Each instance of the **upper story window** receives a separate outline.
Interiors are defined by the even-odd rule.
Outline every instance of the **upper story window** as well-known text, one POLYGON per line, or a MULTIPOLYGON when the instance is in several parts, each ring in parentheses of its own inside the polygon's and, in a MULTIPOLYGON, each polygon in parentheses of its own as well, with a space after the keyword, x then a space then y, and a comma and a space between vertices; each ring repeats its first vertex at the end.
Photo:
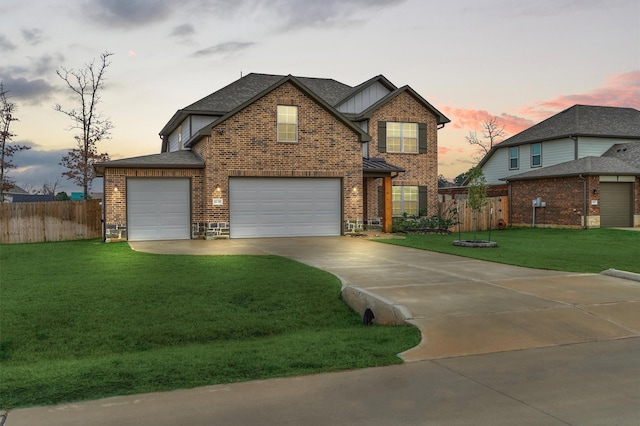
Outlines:
POLYGON ((277 138, 278 142, 298 142, 298 107, 294 106, 277 105, 277 138))
POLYGON ((509 150, 509 169, 511 170, 520 168, 519 167, 519 148, 520 147, 516 146, 514 147, 510 147, 509 150))
POLYGON ((386 122, 386 130, 387 152, 412 153, 418 153, 418 127, 417 123, 386 122))
POLYGON ((541 143, 531 144, 531 167, 541 167, 541 143))
POLYGON ((414 123, 394 122, 378 121, 378 141, 377 148, 379 153, 427 153, 427 123, 414 123))

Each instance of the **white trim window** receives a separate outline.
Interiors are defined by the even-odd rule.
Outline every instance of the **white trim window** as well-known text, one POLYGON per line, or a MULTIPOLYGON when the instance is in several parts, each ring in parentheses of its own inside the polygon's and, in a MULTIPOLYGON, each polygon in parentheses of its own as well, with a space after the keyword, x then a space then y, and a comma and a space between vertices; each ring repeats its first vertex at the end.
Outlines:
POLYGON ((298 142, 298 106, 293 106, 277 105, 277 142, 298 142))
POLYGON ((404 153, 418 153, 418 123, 386 122, 386 146, 387 152, 404 153))
POLYGON ((392 186, 392 216, 400 216, 406 213, 409 215, 419 215, 419 190, 418 186, 392 186))
POLYGON ((531 145, 531 166, 532 168, 537 167, 541 167, 542 163, 541 158, 541 143, 536 143, 531 145))
POLYGON ((510 170, 514 170, 519 168, 519 146, 509 147, 509 168, 510 170))

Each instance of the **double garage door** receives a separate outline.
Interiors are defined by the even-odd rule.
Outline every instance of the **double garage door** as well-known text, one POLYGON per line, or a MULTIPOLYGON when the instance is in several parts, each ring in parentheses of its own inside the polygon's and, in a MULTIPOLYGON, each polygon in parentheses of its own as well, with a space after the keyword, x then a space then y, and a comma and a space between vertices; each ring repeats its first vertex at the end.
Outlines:
MULTIPOLYGON (((231 178, 229 182, 230 236, 236 238, 310 236, 333 236, 341 234, 341 180, 332 178, 231 178)), ((141 240, 190 239, 191 216, 190 183, 189 179, 127 179, 127 207, 128 239, 132 241, 141 240)))
POLYGON ((231 178, 229 182, 230 224, 230 238, 275 237, 312 236, 335 236, 341 234, 341 180, 332 178, 231 178))

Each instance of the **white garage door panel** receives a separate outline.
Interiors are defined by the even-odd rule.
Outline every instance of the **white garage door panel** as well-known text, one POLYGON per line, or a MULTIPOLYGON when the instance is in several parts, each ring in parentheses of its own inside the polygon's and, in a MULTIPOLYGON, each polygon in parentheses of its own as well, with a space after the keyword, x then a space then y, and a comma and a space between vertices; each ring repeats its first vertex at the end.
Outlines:
POLYGON ((331 236, 340 235, 341 217, 341 179, 274 178, 231 178, 230 183, 230 233, 232 238, 301 236, 331 236))
POLYGON ((190 239, 190 187, 188 179, 128 179, 127 187, 128 239, 132 241, 145 240, 190 239))

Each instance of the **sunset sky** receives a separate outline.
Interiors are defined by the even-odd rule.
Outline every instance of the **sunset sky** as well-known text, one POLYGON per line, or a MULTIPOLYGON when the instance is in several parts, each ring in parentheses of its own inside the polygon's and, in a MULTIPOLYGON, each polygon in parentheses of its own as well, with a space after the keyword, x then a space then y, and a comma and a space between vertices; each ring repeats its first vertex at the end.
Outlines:
POLYGON ((68 118, 52 108, 57 103, 68 109, 76 106, 55 71, 58 67, 79 68, 106 51, 113 53, 99 110, 115 125, 111 140, 100 142, 99 151, 109 153, 113 159, 158 153, 160 149, 159 131, 176 111, 251 72, 329 78, 354 86, 381 73, 397 86, 409 85, 453 121, 439 132, 439 173, 450 179, 477 163, 478 155, 464 137, 490 116, 498 116, 510 136, 574 104, 602 105, 640 108, 640 0, 547 0, 529 1, 497 0, 180 0, 71 0, 62 2, 3 0, 0 30, 0 79, 16 105, 18 122, 13 123, 14 142, 33 147, 16 155, 11 175, 19 185, 36 189, 59 180, 58 189, 77 191, 61 174, 60 158, 75 145, 68 118))

